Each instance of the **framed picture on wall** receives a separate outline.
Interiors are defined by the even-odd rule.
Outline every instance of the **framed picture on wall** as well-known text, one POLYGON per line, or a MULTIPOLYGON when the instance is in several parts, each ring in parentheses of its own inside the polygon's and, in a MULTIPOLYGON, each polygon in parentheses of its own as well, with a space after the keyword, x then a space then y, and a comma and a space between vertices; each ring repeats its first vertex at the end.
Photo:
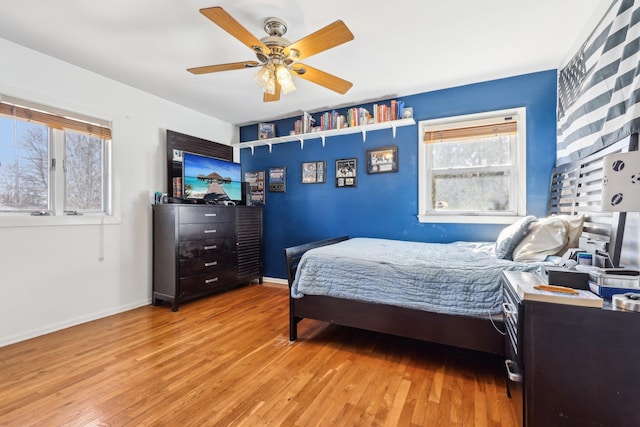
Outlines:
POLYGON ((351 158, 349 159, 342 159, 336 160, 336 187, 355 187, 357 184, 357 158, 351 158))
POLYGON ((326 161, 316 161, 312 162, 302 162, 302 184, 318 183, 322 183, 326 182, 326 161))
POLYGON ((269 180, 269 186, 268 188, 270 192, 286 192, 286 167, 273 167, 269 168, 269 174, 268 176, 269 180))
POLYGON ((246 196, 248 200, 248 205, 255 206, 261 206, 265 205, 265 171, 255 171, 251 172, 244 172, 244 181, 249 185, 248 192, 246 196))
POLYGON ((275 124, 273 123, 259 123, 258 126, 258 139, 266 139, 275 138, 276 134, 275 128, 275 124))
POLYGON ((397 146, 390 146, 377 149, 367 150, 367 173, 372 174, 394 172, 398 172, 398 155, 397 146))

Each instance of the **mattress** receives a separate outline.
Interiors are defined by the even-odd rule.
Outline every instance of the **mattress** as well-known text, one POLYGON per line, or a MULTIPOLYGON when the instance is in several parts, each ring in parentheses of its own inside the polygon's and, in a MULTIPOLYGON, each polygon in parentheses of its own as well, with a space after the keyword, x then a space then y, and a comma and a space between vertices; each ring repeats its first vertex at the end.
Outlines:
POLYGON ((354 238, 342 242, 309 250, 301 258, 291 290, 291 297, 301 298, 305 295, 322 295, 442 313, 475 316, 483 316, 501 313, 502 300, 501 283, 502 270, 535 271, 541 263, 525 263, 499 259, 493 255, 494 242, 458 242, 442 244, 367 238, 354 238))

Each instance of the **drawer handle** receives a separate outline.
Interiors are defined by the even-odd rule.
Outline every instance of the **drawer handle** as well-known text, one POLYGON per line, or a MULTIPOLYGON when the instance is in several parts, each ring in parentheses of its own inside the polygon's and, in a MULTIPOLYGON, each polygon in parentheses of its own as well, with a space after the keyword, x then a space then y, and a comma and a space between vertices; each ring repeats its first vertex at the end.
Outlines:
POLYGON ((505 364, 508 378, 513 382, 522 382, 523 379, 522 374, 517 373, 513 372, 512 367, 513 367, 517 366, 515 362, 509 359, 505 359, 505 364))
POLYGON ((208 230, 204 230, 204 232, 205 234, 216 233, 217 230, 215 229, 206 229, 208 230))
POLYGON ((517 311, 513 305, 509 303, 504 303, 502 304, 504 313, 507 318, 515 318, 517 314, 517 311))
POLYGON ((203 265, 206 267, 214 266, 218 264, 218 262, 216 261, 212 262, 207 262, 203 265))
POLYGON ((208 250, 217 249, 217 245, 212 245, 208 246, 204 246, 204 250, 208 250))
POLYGON ((205 213, 204 216, 207 217, 215 217, 218 215, 215 213, 205 213))
POLYGON ((217 282, 219 280, 218 277, 217 277, 210 279, 206 279, 205 282, 205 284, 209 284, 215 282, 217 282))

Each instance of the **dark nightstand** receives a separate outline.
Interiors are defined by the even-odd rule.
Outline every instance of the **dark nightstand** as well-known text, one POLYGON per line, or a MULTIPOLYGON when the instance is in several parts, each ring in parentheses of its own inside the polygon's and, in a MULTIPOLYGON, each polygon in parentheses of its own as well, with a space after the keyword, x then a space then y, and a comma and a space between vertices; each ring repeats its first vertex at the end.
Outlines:
POLYGON ((522 410, 523 426, 640 426, 640 313, 615 310, 607 300, 603 308, 597 308, 524 300, 520 298, 516 289, 519 284, 540 284, 542 278, 531 273, 505 271, 503 275, 503 286, 505 321, 507 332, 505 339, 505 353, 508 388, 515 407, 522 410))

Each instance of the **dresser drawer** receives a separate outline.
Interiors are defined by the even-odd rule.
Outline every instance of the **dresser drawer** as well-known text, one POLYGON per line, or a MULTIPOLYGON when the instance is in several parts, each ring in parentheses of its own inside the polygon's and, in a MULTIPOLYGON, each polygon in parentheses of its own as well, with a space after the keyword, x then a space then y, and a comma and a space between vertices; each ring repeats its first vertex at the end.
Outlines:
POLYGON ((235 277, 235 269, 227 269, 184 278, 179 279, 180 290, 179 295, 181 297, 194 296, 200 294, 206 293, 212 290, 232 285, 235 277))
POLYGON ((183 241, 179 242, 179 259, 188 259, 209 256, 216 254, 223 253, 235 252, 236 248, 235 240, 230 239, 219 238, 217 239, 209 239, 189 241, 183 241))
POLYGON ((234 237, 234 224, 225 222, 216 222, 212 223, 204 223, 184 224, 180 224, 179 229, 179 240, 184 241, 201 240, 217 238, 234 237))
POLYGON ((192 223, 229 222, 233 222, 235 218, 235 211, 226 207, 214 206, 179 206, 179 221, 181 224, 192 223))
POLYGON ((232 254, 218 254, 211 256, 181 260, 179 262, 179 277, 185 277, 205 273, 213 272, 225 269, 233 266, 233 261, 232 254))

